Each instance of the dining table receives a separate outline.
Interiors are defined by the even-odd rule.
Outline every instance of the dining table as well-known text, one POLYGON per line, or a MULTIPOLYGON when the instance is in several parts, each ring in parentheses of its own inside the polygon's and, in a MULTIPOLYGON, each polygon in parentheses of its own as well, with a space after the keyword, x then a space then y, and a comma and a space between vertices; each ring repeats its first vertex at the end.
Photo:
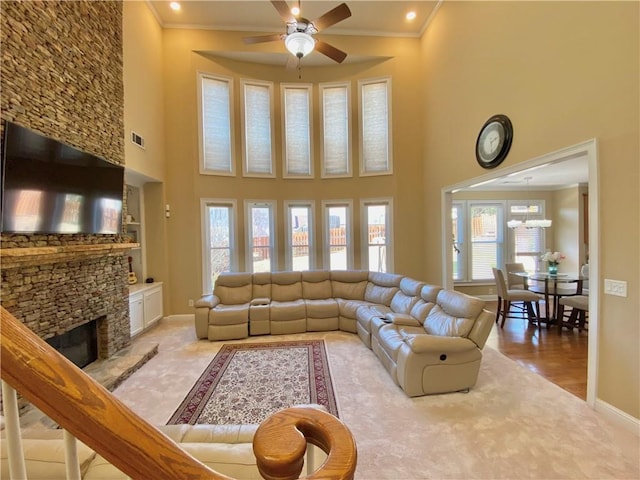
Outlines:
POLYGON ((539 271, 535 272, 519 271, 507 273, 525 278, 525 287, 530 291, 544 296, 545 310, 545 318, 539 318, 539 321, 545 321, 547 325, 556 324, 562 329, 562 319, 557 318, 559 299, 564 296, 581 295, 584 281, 588 278, 581 275, 561 273, 553 274, 539 271))

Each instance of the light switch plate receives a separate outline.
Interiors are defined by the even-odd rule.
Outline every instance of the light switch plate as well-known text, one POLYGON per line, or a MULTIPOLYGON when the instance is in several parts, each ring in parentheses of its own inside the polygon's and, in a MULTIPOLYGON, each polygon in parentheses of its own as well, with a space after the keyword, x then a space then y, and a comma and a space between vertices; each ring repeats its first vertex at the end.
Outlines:
POLYGON ((627 297, 627 282, 625 281, 614 280, 608 279, 604 279, 604 293, 606 294, 618 296, 623 297, 627 297))

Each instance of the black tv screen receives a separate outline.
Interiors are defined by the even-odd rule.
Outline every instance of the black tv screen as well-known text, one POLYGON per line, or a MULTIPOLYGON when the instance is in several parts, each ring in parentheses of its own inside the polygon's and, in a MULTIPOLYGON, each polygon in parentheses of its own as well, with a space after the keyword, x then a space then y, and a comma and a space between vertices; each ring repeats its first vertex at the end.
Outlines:
POLYGON ((0 209, 2 232, 11 233, 116 234, 121 233, 124 177, 124 168, 13 123, 6 122, 4 135, 1 171, 2 191, 0 209))

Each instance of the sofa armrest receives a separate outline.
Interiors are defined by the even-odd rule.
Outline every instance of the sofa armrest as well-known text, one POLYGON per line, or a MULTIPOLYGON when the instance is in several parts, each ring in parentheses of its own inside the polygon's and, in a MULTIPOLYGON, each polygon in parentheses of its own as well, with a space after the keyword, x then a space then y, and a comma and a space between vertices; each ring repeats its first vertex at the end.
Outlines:
POLYGON ((414 353, 423 353, 444 352, 451 353, 468 351, 478 348, 475 343, 468 339, 463 337, 456 337, 440 336, 425 334, 408 334, 403 337, 404 343, 406 343, 414 353))
POLYGON ((177 425, 166 425, 157 427, 165 434, 177 443, 224 443, 228 444, 245 443, 252 443, 258 425, 249 424, 241 425, 218 425, 202 424, 194 425, 181 424, 177 425))
POLYGON ((386 321, 400 326, 411 326, 418 327, 422 325, 417 319, 408 314, 390 312, 386 313, 384 317, 386 321))
POLYGON ((209 308, 213 308, 220 303, 220 299, 215 295, 211 294, 209 295, 205 295, 195 302, 195 307, 198 308, 205 307, 209 308))

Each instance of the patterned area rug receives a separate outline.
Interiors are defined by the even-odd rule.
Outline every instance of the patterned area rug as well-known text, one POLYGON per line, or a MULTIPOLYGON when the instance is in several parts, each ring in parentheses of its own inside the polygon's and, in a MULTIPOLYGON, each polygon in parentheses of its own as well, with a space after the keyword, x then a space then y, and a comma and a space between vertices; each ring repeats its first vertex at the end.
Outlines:
POLYGON ((336 401, 330 375, 324 340, 296 341, 244 344, 224 344, 170 419, 167 424, 257 424, 277 411, 297 404, 316 403, 324 406, 333 414, 338 416, 336 401))

